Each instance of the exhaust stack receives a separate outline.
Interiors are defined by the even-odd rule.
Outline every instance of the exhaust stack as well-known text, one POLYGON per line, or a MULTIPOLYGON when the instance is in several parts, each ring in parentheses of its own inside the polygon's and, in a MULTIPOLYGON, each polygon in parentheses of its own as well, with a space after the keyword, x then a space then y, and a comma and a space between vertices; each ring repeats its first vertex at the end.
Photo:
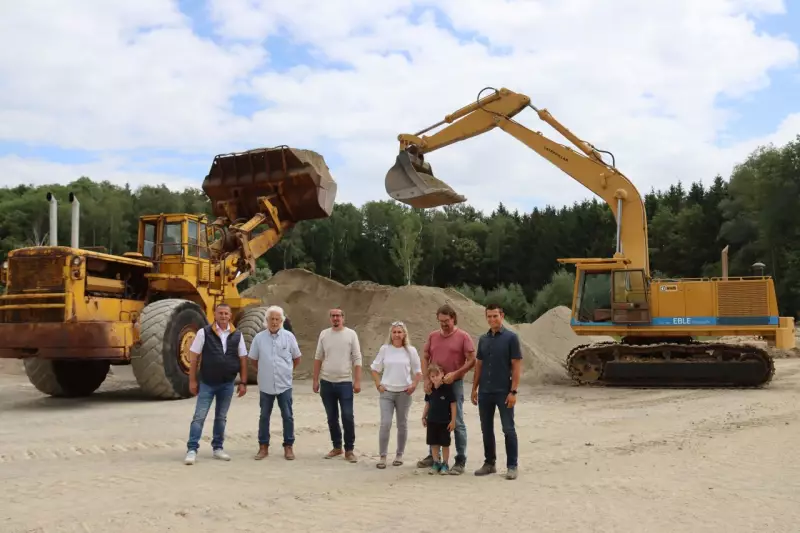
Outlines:
POLYGON ((47 194, 47 199, 50 203, 49 220, 50 225, 49 236, 50 246, 58 246, 57 237, 57 227, 58 205, 57 201, 53 193, 49 192, 47 194))
POLYGON ((71 241, 70 246, 75 249, 79 248, 79 231, 80 209, 80 203, 74 193, 70 191, 69 196, 69 200, 72 205, 71 218, 71 241))

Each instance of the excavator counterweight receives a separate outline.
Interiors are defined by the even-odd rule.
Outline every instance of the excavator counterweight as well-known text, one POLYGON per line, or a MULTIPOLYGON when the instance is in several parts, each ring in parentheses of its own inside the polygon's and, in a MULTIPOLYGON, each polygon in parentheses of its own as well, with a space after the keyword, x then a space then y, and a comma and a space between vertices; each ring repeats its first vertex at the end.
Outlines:
POLYGON ((385 187, 388 194, 396 200, 407 204, 415 208, 427 208, 460 203, 465 201, 466 197, 457 193, 449 186, 434 176, 431 166, 418 157, 407 151, 403 151, 398 154, 395 164, 387 173, 385 180, 385 187))

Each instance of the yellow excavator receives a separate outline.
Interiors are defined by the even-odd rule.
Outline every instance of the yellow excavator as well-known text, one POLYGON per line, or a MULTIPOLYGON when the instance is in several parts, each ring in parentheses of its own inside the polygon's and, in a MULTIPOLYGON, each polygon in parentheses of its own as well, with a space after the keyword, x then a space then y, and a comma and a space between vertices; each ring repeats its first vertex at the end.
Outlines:
POLYGON ((476 101, 450 114, 445 119, 417 133, 399 135, 400 149, 395 164, 386 174, 385 187, 391 198, 415 208, 430 208, 464 202, 466 198, 434 175, 430 163, 425 161, 425 154, 499 127, 606 201, 616 220, 616 249, 611 258, 559 258, 561 264, 575 264, 576 274, 572 304, 571 326, 578 335, 608 335, 620 340, 583 344, 566 353, 566 368, 571 378, 579 384, 663 387, 761 387, 770 382, 774 374, 774 362, 768 350, 752 344, 722 342, 722 336, 757 336, 783 350, 795 348, 794 318, 780 317, 773 280, 769 276, 729 277, 726 270, 721 277, 698 279, 654 279, 650 273, 646 212, 642 197, 630 180, 617 169, 612 154, 578 138, 547 111, 533 106, 528 96, 508 90, 488 87, 480 92, 476 101), (543 120, 578 148, 578 152, 518 123, 511 118, 529 107, 543 120), (442 130, 425 136, 430 130, 446 125, 442 130), (611 165, 603 159, 602 153, 611 157, 611 165))
MULTIPOLYGON (((243 298, 236 287, 255 270, 255 260, 277 244, 287 230, 300 221, 328 217, 332 213, 337 187, 322 156, 309 150, 278 146, 215 156, 202 187, 212 204, 214 219, 210 224, 204 215, 181 213, 143 215, 139 220, 137 250, 117 256, 79 246, 79 203, 72 193, 72 233, 70 246, 57 245, 57 199, 50 193, 50 245, 11 250, 0 274, 7 290, 0 297, 0 358, 22 358, 29 381, 41 392, 55 397, 74 397, 90 395, 105 381, 111 365, 130 365, 141 390, 150 397, 165 399, 189 397, 189 348, 198 330, 214 320, 214 307, 223 300, 232 307, 235 326, 243 333, 248 349, 253 337, 265 327, 266 309, 258 299, 243 298)), ((251 369, 249 382, 256 378, 251 369)))

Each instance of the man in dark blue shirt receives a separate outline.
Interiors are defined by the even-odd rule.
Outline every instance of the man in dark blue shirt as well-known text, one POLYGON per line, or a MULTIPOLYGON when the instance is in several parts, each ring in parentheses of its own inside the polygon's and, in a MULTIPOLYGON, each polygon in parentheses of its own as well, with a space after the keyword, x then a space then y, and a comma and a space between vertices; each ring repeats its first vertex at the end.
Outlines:
POLYGON ((491 329, 479 338, 471 399, 473 404, 478 406, 483 438, 485 461, 483 466, 474 472, 476 476, 484 476, 496 472, 496 444, 494 432, 494 413, 498 409, 505 440, 505 447, 507 458, 507 468, 506 479, 517 479, 518 443, 514 422, 514 409, 521 372, 521 363, 522 357, 519 339, 517 334, 503 327, 504 311, 498 304, 489 304, 486 308, 486 318, 491 329))

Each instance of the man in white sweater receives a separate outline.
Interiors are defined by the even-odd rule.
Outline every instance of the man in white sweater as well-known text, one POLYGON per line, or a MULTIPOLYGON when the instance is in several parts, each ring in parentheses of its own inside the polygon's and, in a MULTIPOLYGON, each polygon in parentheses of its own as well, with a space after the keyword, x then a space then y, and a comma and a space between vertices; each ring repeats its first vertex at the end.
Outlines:
POLYGON ((355 331, 344 326, 344 312, 338 308, 329 310, 329 316, 332 327, 325 329, 320 333, 315 355, 313 378, 313 391, 320 394, 326 412, 333 449, 324 457, 331 458, 344 454, 346 459, 353 464, 357 461, 354 452, 355 433, 354 412, 354 393, 359 393, 361 389, 361 378, 362 356, 358 337, 355 331), (341 408, 341 428, 339 421, 339 412, 341 408), (342 443, 342 432, 345 439, 342 443))

